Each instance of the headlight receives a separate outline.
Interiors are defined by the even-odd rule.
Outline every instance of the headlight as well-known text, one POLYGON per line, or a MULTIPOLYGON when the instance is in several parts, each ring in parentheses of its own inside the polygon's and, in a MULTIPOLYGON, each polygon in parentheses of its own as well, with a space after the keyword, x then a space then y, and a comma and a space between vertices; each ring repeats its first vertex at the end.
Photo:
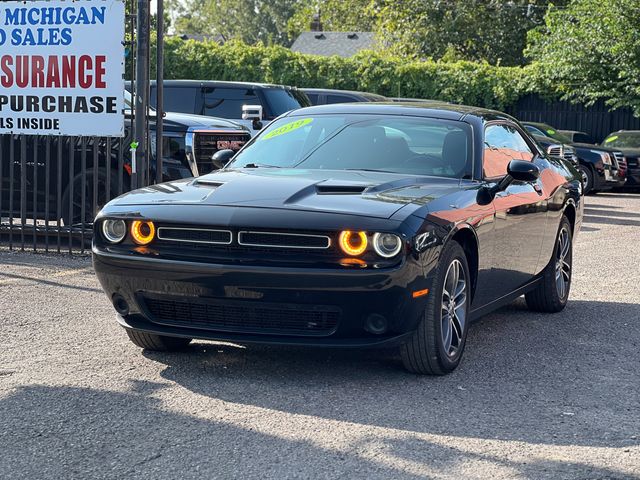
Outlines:
POLYGON ((152 221, 137 221, 137 220, 131 223, 131 235, 135 243, 142 245, 146 245, 150 243, 154 238, 155 234, 155 227, 152 221))
POLYGON ((108 219, 102 222, 102 232, 105 239, 111 243, 115 244, 120 242, 126 237, 127 229, 125 221, 117 219, 108 219))
POLYGON ((366 251, 368 241, 366 233, 362 231, 357 232, 351 231, 344 231, 340 233, 339 242, 341 248, 346 255, 356 256, 360 255, 366 251))
POLYGON ((398 254, 402 248, 402 240, 396 235, 388 233, 375 233, 373 237, 373 245, 377 254, 385 258, 390 258, 398 254))

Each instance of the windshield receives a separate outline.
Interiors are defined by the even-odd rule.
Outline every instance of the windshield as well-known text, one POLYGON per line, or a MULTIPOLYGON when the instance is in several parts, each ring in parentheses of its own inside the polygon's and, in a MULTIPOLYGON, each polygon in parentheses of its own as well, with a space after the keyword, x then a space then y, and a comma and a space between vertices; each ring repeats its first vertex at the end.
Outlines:
POLYGON ((609 147, 626 148, 640 148, 640 131, 636 131, 632 132, 619 132, 611 135, 606 138, 603 143, 603 146, 609 147))
POLYGON ((471 156, 471 128, 467 123, 428 118, 373 115, 339 114, 296 117, 285 117, 273 123, 236 156, 229 168, 279 167, 284 168, 378 171, 417 175, 432 175, 457 178, 470 174, 471 156))
POLYGON ((266 119, 273 119, 289 111, 312 105, 304 93, 296 89, 272 88, 267 88, 262 91, 270 108, 272 116, 266 119))
POLYGON ((572 143, 571 139, 565 135, 559 132, 548 124, 544 124, 534 124, 533 126, 538 129, 546 136, 554 139, 562 143, 572 143))

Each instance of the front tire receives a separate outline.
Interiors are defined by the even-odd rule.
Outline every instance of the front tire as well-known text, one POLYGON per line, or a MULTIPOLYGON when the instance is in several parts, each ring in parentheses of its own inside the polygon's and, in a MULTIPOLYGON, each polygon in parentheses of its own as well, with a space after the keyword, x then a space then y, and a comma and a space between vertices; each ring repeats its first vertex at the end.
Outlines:
POLYGON ((146 350, 165 352, 176 351, 185 349, 191 341, 191 339, 187 338, 162 336, 132 329, 126 329, 127 334, 132 343, 133 343, 137 346, 146 350))
POLYGON ((535 289, 525 295, 527 306, 534 311, 553 313, 559 312, 564 309, 567 303, 571 286, 572 272, 572 230, 571 225, 567 217, 563 216, 559 227, 552 258, 542 273, 542 281, 535 289))
POLYGON ((451 240, 443 249, 425 311, 417 329, 409 340, 401 346, 401 356, 404 367, 412 373, 435 375, 444 375, 454 370, 461 360, 467 338, 471 285, 468 264, 465 253, 459 243, 451 240))
POLYGON ((582 178, 583 186, 583 191, 585 195, 589 193, 597 193, 593 190, 594 182, 594 176, 593 172, 590 167, 586 165, 580 164, 577 168, 582 178))

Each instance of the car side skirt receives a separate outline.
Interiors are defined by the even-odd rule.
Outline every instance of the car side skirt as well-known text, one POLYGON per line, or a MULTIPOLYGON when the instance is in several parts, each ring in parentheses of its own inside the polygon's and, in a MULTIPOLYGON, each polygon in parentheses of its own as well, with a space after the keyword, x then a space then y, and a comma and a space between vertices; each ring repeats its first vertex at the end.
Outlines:
POLYGON ((534 290, 542 280, 542 276, 538 276, 528 283, 514 291, 490 303, 471 311, 470 316, 471 321, 475 321, 488 314, 514 301, 514 300, 530 291, 534 290))

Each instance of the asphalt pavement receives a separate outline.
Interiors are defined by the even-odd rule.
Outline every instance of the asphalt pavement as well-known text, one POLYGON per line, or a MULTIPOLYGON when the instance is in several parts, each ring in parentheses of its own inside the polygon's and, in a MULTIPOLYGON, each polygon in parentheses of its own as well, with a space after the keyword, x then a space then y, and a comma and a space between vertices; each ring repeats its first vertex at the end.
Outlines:
POLYGON ((521 299, 472 325, 465 356, 458 370, 446 377, 415 376, 404 371, 394 351, 254 347, 196 342, 183 354, 144 353, 130 342, 115 321, 113 310, 94 276, 89 258, 0 251, 0 479, 182 478, 340 478, 640 479, 640 194, 600 194, 587 199, 586 219, 575 248, 573 287, 566 311, 553 315, 530 313, 521 299))

